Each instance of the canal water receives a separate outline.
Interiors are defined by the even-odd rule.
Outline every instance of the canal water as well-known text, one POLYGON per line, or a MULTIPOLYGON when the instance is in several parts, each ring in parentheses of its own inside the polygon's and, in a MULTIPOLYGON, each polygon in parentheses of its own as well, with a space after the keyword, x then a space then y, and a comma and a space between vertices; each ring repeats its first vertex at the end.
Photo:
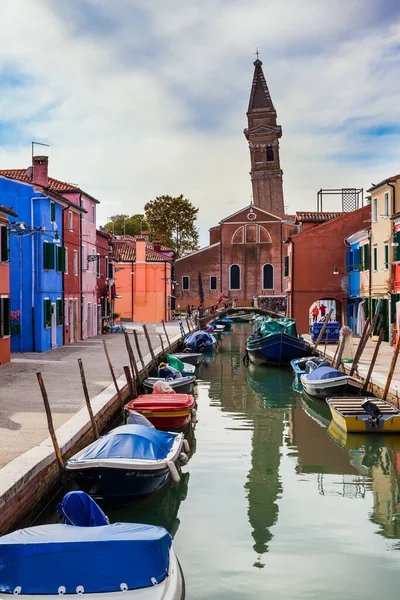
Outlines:
POLYGON ((329 428, 330 412, 322 401, 312 400, 293 390, 291 370, 249 366, 247 370, 242 363, 246 338, 252 330, 248 324, 234 326, 233 333, 224 335, 220 351, 202 367, 196 391, 199 421, 196 430, 193 456, 184 468, 181 482, 138 506, 109 511, 111 521, 126 520, 164 525, 174 536, 174 544, 186 578, 187 600, 280 599, 353 599, 378 598, 386 600, 396 597, 400 583, 400 497, 399 492, 400 442, 398 438, 344 437, 339 431, 329 428))

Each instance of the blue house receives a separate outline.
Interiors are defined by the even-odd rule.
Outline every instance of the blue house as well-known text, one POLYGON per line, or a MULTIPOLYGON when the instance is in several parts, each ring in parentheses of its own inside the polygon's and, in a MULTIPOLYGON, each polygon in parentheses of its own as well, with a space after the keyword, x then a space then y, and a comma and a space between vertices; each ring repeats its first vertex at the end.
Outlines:
POLYGON ((63 344, 63 273, 65 269, 65 250, 62 245, 63 219, 63 210, 69 204, 61 197, 39 185, 32 185, 0 175, 0 203, 12 208, 18 215, 18 220, 10 222, 10 288, 11 310, 11 350, 15 352, 42 352, 63 344))
POLYGON ((346 269, 348 273, 348 284, 346 306, 346 312, 348 320, 348 325, 356 335, 358 333, 357 322, 359 305, 363 299, 361 296, 361 271, 363 271, 363 253, 360 248, 360 240, 365 238, 367 232, 363 230, 357 232, 346 238, 345 242, 348 249, 346 253, 346 269))

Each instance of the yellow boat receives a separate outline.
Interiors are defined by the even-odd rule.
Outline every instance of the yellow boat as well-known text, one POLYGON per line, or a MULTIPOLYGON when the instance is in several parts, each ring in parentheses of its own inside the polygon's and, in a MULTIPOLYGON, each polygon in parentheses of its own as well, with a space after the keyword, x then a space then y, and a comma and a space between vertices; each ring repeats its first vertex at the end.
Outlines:
POLYGON ((340 396, 327 399, 333 420, 337 426, 347 433, 400 433, 400 411, 392 405, 387 402, 376 398, 360 397, 338 397, 340 396))

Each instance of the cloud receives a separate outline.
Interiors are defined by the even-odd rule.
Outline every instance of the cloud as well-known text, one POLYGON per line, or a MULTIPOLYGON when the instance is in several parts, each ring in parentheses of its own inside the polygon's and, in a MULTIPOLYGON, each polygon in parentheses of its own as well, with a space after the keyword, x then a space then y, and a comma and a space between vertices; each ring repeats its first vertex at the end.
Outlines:
POLYGON ((291 211, 315 208, 316 191, 322 187, 366 187, 398 171, 400 107, 397 85, 400 56, 400 5, 393 0, 304 1, 242 0, 165 1, 155 4, 142 0, 22 0, 2 3, 0 10, 0 168, 28 167, 32 139, 49 143, 51 175, 78 184, 101 200, 98 215, 103 222, 116 205, 122 213, 140 212, 145 202, 159 194, 185 194, 200 208, 199 221, 202 242, 207 243, 209 227, 250 201, 249 152, 243 135, 256 45, 260 49, 264 70, 283 131, 281 143, 281 162, 284 173, 285 202, 291 211))

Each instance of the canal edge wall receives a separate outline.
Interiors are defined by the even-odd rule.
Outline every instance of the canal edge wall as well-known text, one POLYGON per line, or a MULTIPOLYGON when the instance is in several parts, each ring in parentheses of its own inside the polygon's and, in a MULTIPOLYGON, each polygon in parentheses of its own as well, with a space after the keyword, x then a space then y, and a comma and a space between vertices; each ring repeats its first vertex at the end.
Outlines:
MULTIPOLYGON (((60 472, 50 436, 44 441, 17 457, 0 469, 0 536, 17 527, 26 525, 28 517, 37 513, 42 500, 49 497, 60 482, 60 472)), ((55 431, 62 455, 65 461, 94 440, 93 432, 87 408, 83 407, 55 431)), ((98 425, 99 431, 103 432, 120 407, 120 401, 113 382, 96 396, 91 399, 91 406, 98 425)), ((117 381, 124 402, 130 396, 125 375, 121 375, 117 381)), ((170 338, 172 351, 176 348, 182 336, 178 334, 170 338)), ((146 367, 151 369, 152 358, 149 351, 143 358, 146 367)), ((154 349, 154 354, 158 358, 163 355, 161 344, 154 349)), ((144 376, 144 369, 139 359, 137 362, 140 375, 144 376)))

